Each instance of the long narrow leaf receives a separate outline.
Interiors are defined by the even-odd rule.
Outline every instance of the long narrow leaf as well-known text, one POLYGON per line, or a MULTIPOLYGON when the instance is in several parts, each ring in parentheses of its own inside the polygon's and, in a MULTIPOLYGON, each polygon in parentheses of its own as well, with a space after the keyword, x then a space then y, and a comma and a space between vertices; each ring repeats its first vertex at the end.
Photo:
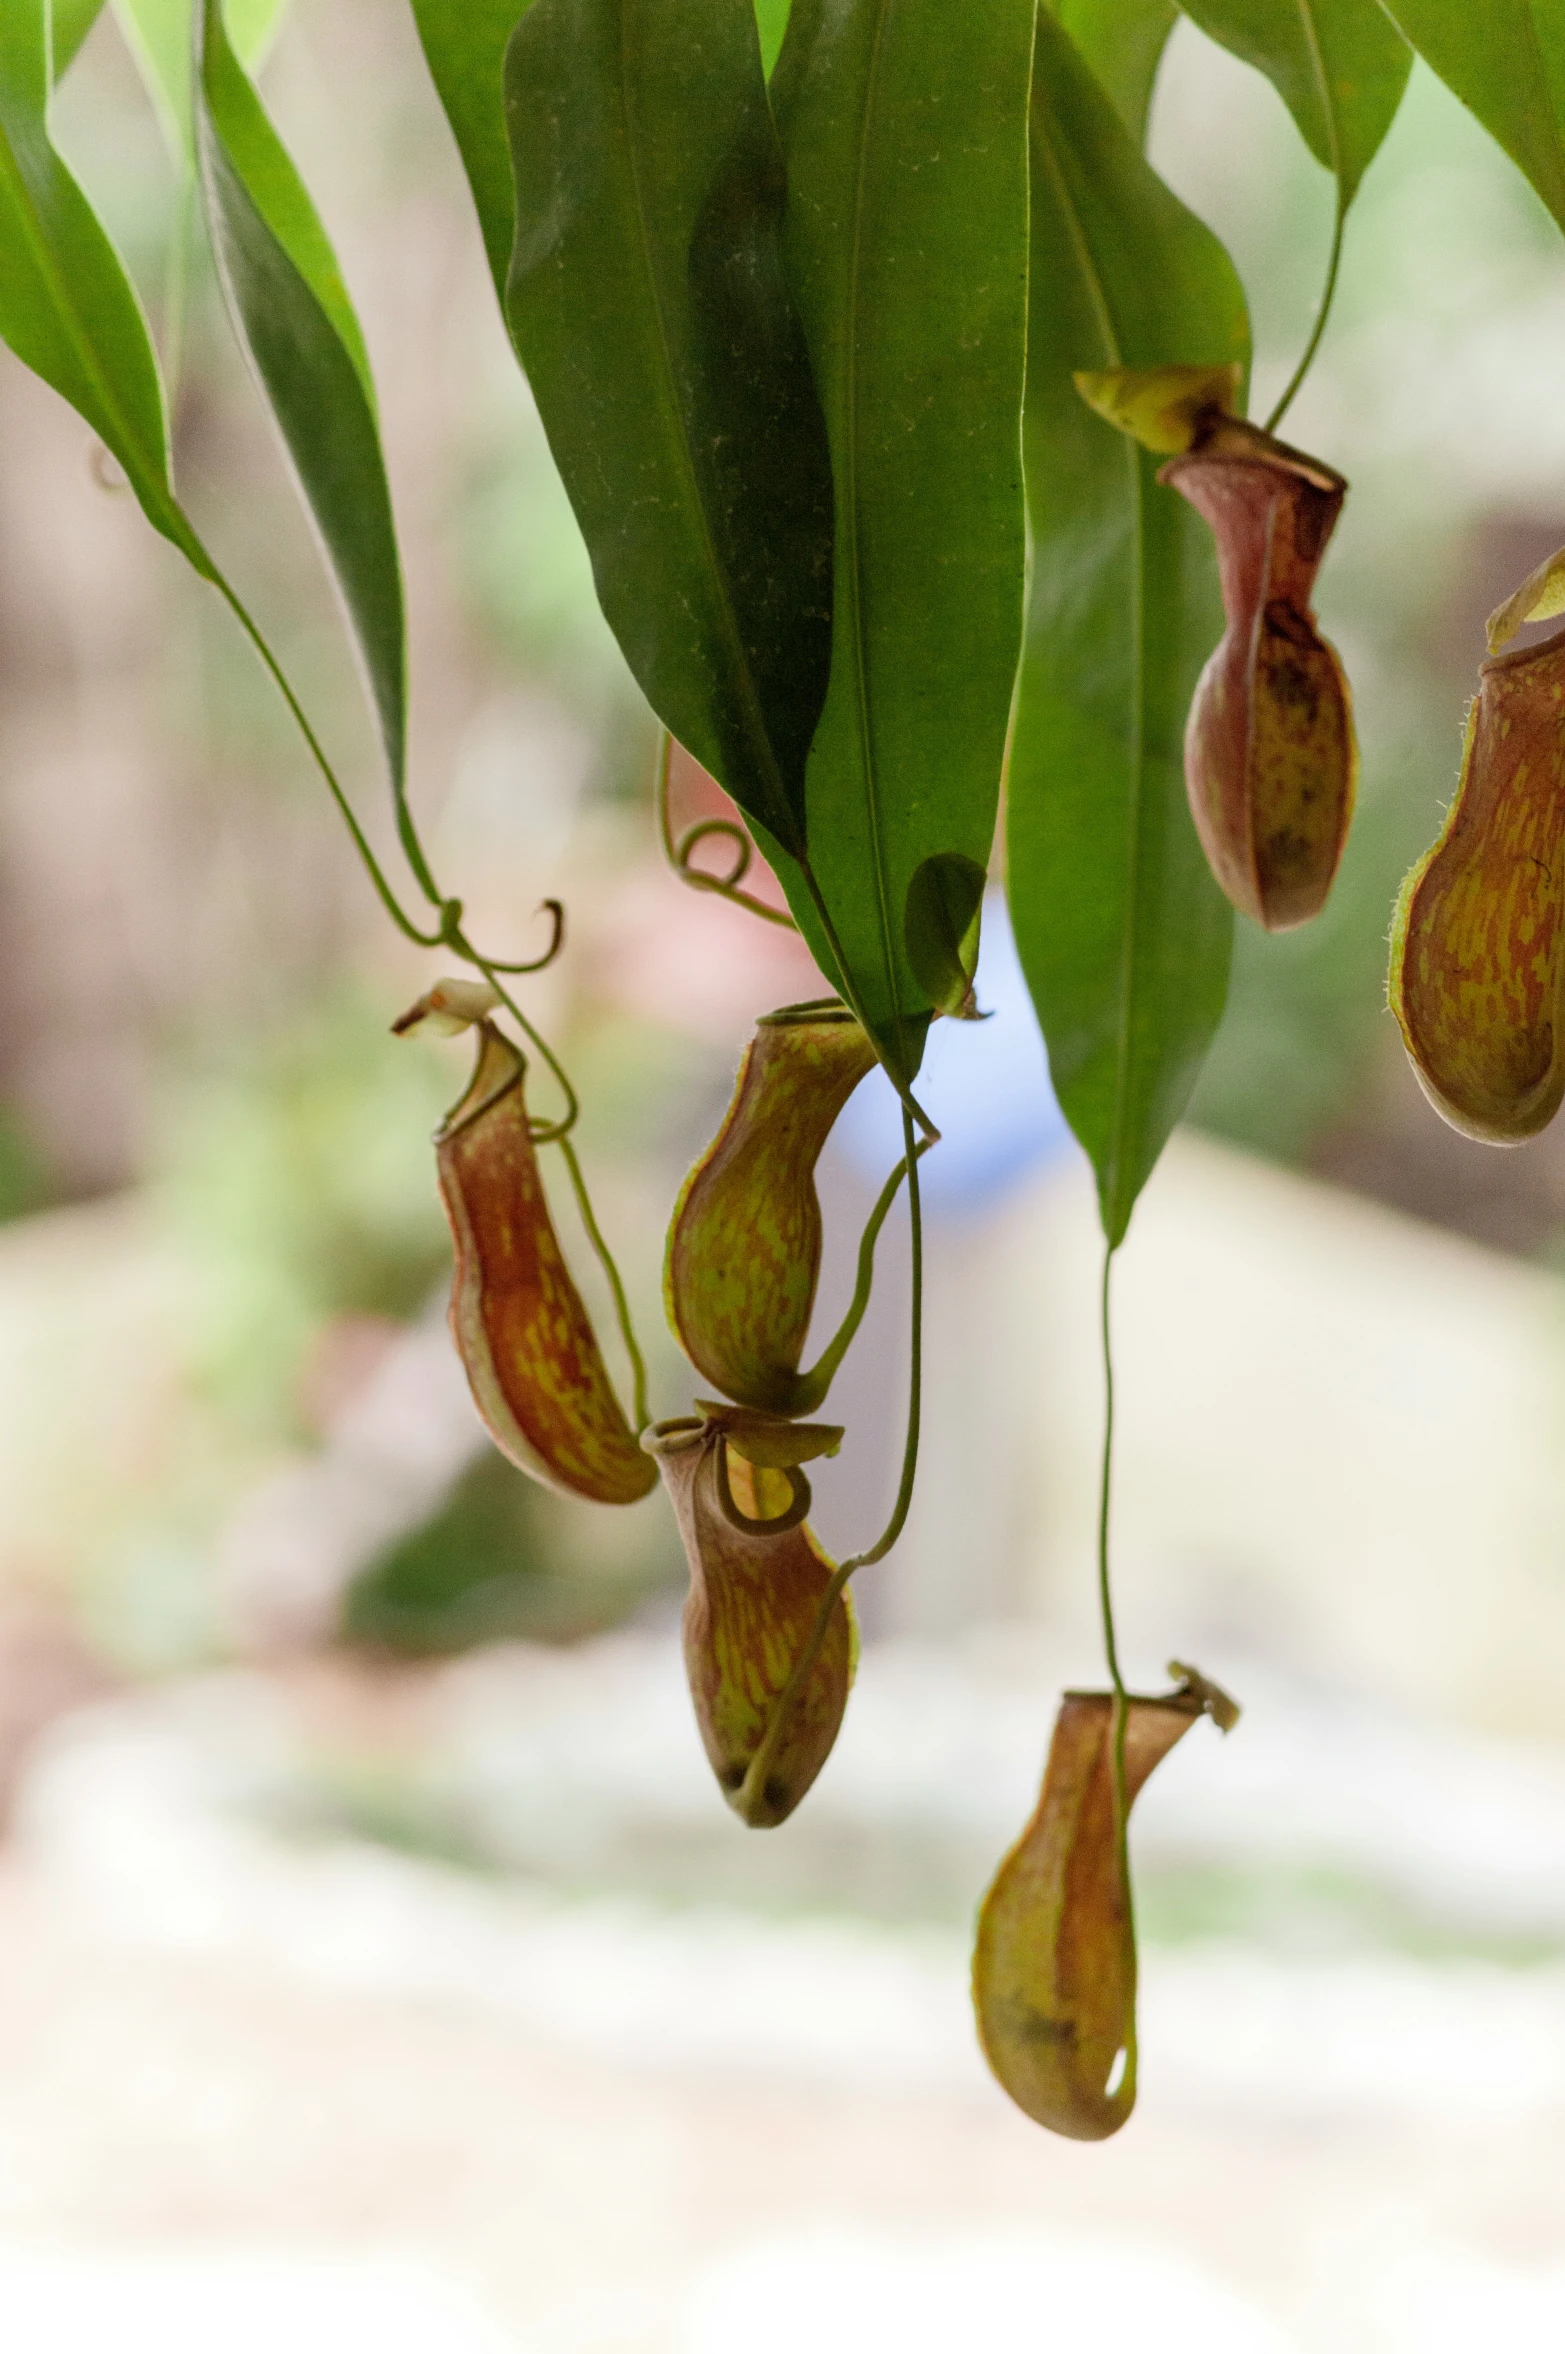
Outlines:
MULTIPOLYGON (((195 133, 192 97, 193 15, 199 0, 113 0, 114 10, 158 113, 167 144, 177 163, 189 171, 195 168, 195 133)), ((224 13, 227 35, 245 67, 253 71, 271 36, 287 0, 228 0, 224 13)))
POLYGON ((157 362, 143 313, 114 246, 50 140, 48 116, 51 83, 48 0, 0 0, 0 334, 21 359, 76 409, 118 461, 148 518, 206 577, 213 577, 210 561, 179 506, 172 487, 166 412, 157 362))
POLYGON ((1412 45, 1520 168, 1561 227, 1565 229, 1565 10, 1558 0, 1384 0, 1388 11, 1412 45))
POLYGON ((507 291, 511 329, 592 559, 600 603, 641 686, 663 721, 771 836, 797 855, 805 833, 804 764, 824 696, 830 652, 831 477, 824 428, 779 249, 784 182, 750 0, 537 0, 512 36, 505 74, 518 223, 507 291))
POLYGON ((1114 104, 1136 144, 1142 144, 1157 69, 1178 14, 1175 0, 1045 0, 1114 104))
POLYGON ((1019 431, 1025 355, 1027 112, 1034 0, 994 0, 956 17, 948 0, 795 0, 771 86, 789 171, 785 249, 826 412, 837 508, 831 684, 808 768, 808 849, 861 1011, 891 1069, 906 1079, 917 1067, 930 1001, 908 957, 903 924, 912 877, 934 855, 988 863, 1020 636, 1026 549, 1019 431))
POLYGON ((400 800, 405 763, 405 622, 400 568, 370 372, 361 332, 320 220, 228 39, 219 0, 201 0, 197 129, 204 197, 212 243, 234 321, 282 433, 337 582, 367 675, 390 774, 400 800))
POLYGON ((414 17, 430 74, 450 125, 471 190, 491 272, 503 311, 515 220, 515 200, 505 118, 504 65, 506 46, 529 0, 412 0, 414 17))
POLYGON ((1073 388, 1076 369, 1247 360, 1244 296, 1224 250, 1146 165, 1063 31, 1041 18, 1033 95, 1033 246, 1026 441, 1034 572, 1008 787, 1008 882, 1018 947, 1047 1043, 1058 1100, 1095 1167, 1103 1226, 1111 1243, 1122 1238, 1136 1198, 1185 1104, 1224 1003, 1233 920, 1199 847, 1186 803, 1181 742, 1194 680, 1223 627, 1210 534, 1181 500, 1155 482, 1156 460, 1090 413, 1073 388))
MULTIPOLYGON (((1340 208, 1346 210, 1394 118, 1411 69, 1412 53, 1376 0, 1180 0, 1188 16, 1213 39, 1264 73, 1277 89, 1311 152, 1338 179, 1340 208)), ((1488 15, 1488 0, 1457 0, 1478 20, 1488 15)))

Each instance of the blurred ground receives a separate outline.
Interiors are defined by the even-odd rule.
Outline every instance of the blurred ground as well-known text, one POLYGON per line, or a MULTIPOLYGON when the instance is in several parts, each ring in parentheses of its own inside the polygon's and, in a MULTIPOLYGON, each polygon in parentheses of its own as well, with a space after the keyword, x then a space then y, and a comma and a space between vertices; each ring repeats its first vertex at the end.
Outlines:
MULTIPOLYGON (((29 2349, 75 2354, 112 2297, 118 2344, 184 2352, 220 2328, 224 2344, 377 2345, 428 2353, 705 2354, 723 2345, 936 2348, 994 2327, 1021 2345, 1187 2348, 1433 2350, 1556 2335, 1565 2324, 1565 2238, 1557 2196, 1565 2129, 1565 1770, 1265 1687, 1227 1745, 1203 1728, 1148 1794, 1139 1840, 1151 1914, 1171 1876, 1196 1869, 1241 1833, 1252 1898, 1243 1934, 1150 1935, 1144 1971, 1145 2093, 1130 2128, 1096 2150, 1039 2135, 990 2086, 972 2043, 950 1887, 871 1920, 842 1897, 761 1911, 723 1895, 722 1851, 756 1845, 721 1815, 680 1710, 671 1642, 617 1637, 594 1654, 508 1654, 386 1686, 350 1674, 236 1682, 103 1708, 66 1727, 35 1764, 4 1886, 0 1965, 0 2310, 29 2349), (537 1869, 462 1873, 298 1821, 298 1801, 335 1747, 337 1770, 355 1755, 512 1798, 579 1860, 618 1826, 645 1858, 649 1827, 696 1823, 720 1862, 705 1894, 584 1893, 537 1869), (1382 1916, 1309 1900, 1310 1875, 1380 1891, 1382 1916), (1297 1821, 1276 1797, 1304 1753, 1323 1767, 1297 1821), (1495 1958, 1495 1897, 1533 1958, 1495 1958)), ((960 1659, 871 1649, 839 1758, 784 1841, 830 1853, 846 1822, 903 1838, 920 1821, 973 1871, 985 1835, 1036 1769, 1038 1702, 1013 1637, 968 1645, 960 1659)))

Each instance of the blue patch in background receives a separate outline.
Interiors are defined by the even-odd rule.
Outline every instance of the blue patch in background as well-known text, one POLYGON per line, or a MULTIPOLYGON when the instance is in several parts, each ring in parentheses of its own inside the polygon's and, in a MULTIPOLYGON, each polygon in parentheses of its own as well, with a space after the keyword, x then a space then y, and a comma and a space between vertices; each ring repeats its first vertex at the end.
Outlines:
MULTIPOLYGON (((934 1021, 915 1093, 943 1135, 940 1143, 920 1164, 922 1202, 931 1216, 956 1222, 990 1211, 1031 1177, 1080 1153, 1052 1090, 1043 1046, 1002 898, 986 900, 976 989, 979 1005, 992 1017, 982 1022, 934 1021)), ((884 1072, 877 1068, 857 1089, 833 1127, 832 1147, 856 1174, 877 1189, 902 1153, 902 1122, 898 1100, 884 1072)))

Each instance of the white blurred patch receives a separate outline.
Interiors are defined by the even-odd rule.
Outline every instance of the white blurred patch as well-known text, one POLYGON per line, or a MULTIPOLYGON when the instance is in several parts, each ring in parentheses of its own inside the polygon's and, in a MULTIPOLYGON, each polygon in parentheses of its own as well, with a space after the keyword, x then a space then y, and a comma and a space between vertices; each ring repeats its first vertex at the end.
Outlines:
POLYGON ((522 2354, 518 2343, 461 2287, 423 2264, 392 2257, 327 2257, 284 2249, 180 2247, 120 2254, 64 2248, 44 2252, 0 2247, 0 2340, 23 2354, 214 2354, 401 2354, 522 2354))
POLYGON ((813 2354, 953 2354, 959 2348, 1005 2344, 1018 2351, 1090 2346, 1097 2354, 1234 2354, 1286 2354, 1292 2343, 1263 2313, 1202 2268, 1150 2241, 1094 2235, 1058 2239, 1040 2234, 978 2231, 944 2236, 823 2228, 740 2247, 708 2270, 693 2290, 680 2354, 796 2354, 804 2346, 813 2354))

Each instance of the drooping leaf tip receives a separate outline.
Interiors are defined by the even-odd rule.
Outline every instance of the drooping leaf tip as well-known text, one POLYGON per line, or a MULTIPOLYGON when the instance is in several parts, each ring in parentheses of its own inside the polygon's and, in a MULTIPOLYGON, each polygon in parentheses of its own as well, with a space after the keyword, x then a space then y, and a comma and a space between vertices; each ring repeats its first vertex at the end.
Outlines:
POLYGON ((977 966, 986 872, 982 864, 960 852, 941 852, 923 860, 909 881, 904 910, 904 940, 915 977, 939 1012, 954 1018, 977 1018, 973 989, 977 966))

